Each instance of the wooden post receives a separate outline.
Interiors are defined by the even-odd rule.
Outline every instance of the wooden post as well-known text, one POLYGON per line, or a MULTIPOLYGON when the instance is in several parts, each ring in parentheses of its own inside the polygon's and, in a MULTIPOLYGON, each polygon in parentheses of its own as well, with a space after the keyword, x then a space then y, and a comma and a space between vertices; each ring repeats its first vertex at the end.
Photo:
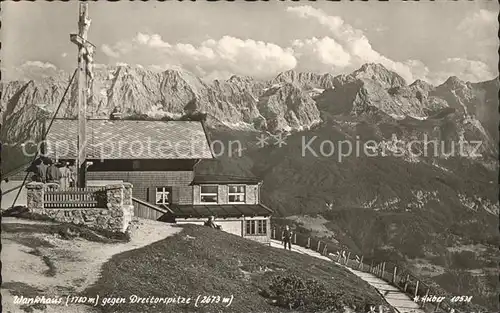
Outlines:
POLYGON ((317 250, 315 251, 319 252, 320 248, 321 241, 318 241, 318 242, 317 250))
POLYGON ((373 273, 373 267, 374 263, 372 259, 370 267, 370 273, 373 273))
POLYGON ((396 284, 397 268, 395 265, 393 273, 393 277, 392 281, 395 285, 396 284))
POLYGON ((348 267, 349 263, 348 265, 350 257, 351 252, 349 251, 346 258, 345 263, 348 267))
POLYGON ((342 252, 339 251, 338 254, 339 252, 338 261, 336 262, 340 263, 341 261, 342 256, 342 252))
POLYGON ((362 254, 360 261, 360 263, 358 269, 360 269, 362 272, 363 268, 363 261, 364 257, 362 254))
POLYGON ((90 43, 87 39, 88 30, 90 26, 91 21, 88 16, 88 4, 83 2, 79 4, 79 9, 78 34, 70 34, 70 40, 78 46, 78 63, 77 78, 76 82, 77 86, 78 125, 77 149, 76 172, 76 182, 78 187, 82 188, 86 188, 86 171, 87 167, 86 160, 86 142, 87 100, 89 93, 87 89, 88 86, 87 75, 94 75, 91 73, 91 62, 93 51, 95 51, 95 46, 90 43))
POLYGON ((382 264, 382 268, 381 277, 384 278, 385 268, 385 264, 387 263, 383 262, 382 264))
POLYGON ((406 293, 408 285, 409 281, 409 274, 407 274, 405 281, 404 290, 406 293))
POLYGON ((418 294, 419 282, 417 279, 415 290, 415 295, 413 296, 417 297, 418 294))
POLYGON ((311 239, 312 238, 308 237, 307 244, 306 248, 310 249, 311 245, 311 239))
POLYGON ((273 239, 276 239, 275 233, 276 229, 274 228, 273 227, 273 232, 272 233, 273 239))
POLYGON ((296 245, 297 243, 297 233, 293 233, 293 244, 296 245))

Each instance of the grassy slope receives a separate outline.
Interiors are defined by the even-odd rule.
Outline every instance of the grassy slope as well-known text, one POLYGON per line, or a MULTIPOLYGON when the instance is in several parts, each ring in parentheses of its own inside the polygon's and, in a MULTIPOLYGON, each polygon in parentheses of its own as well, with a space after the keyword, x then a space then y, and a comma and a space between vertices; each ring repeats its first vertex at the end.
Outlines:
POLYGON ((154 306, 150 304, 103 306, 101 312, 215 312, 215 308, 228 312, 240 313, 254 312, 282 312, 287 310, 270 304, 265 297, 260 295, 263 290, 267 290, 274 275, 284 273, 295 273, 305 278, 314 278, 324 283, 348 306, 363 307, 367 304, 382 304, 382 300, 371 287, 347 271, 328 262, 290 252, 272 248, 230 234, 199 226, 187 225, 181 233, 146 247, 116 255, 104 266, 102 276, 96 285, 86 291, 90 295, 94 294, 120 296, 126 297, 130 295, 167 297, 180 296, 196 298, 199 294, 204 295, 235 296, 231 306, 225 309, 214 304, 209 307, 197 309, 192 305, 183 308, 179 305, 168 305, 162 304, 154 306), (244 274, 242 270, 251 274, 244 274))
MULTIPOLYGON (((350 156, 339 162, 336 157, 314 157, 309 153, 304 157, 301 150, 303 134, 306 142, 314 136, 319 136, 312 148, 319 152, 319 143, 323 140, 339 141, 358 133, 364 139, 372 138, 380 141, 380 131, 387 123, 378 124, 376 128, 375 123, 361 123, 354 132, 348 128, 331 125, 324 125, 313 130, 293 135, 287 139, 287 145, 280 148, 271 145, 262 149, 251 149, 244 152, 241 158, 227 158, 219 162, 214 171, 250 172, 264 179, 262 190, 262 201, 276 212, 276 216, 283 216, 320 213, 330 221, 326 226, 337 234, 335 238, 355 252, 378 258, 387 258, 406 263, 416 258, 423 258, 434 264, 445 268, 446 273, 433 279, 450 292, 474 295, 474 302, 494 308, 497 299, 490 294, 496 288, 491 275, 487 274, 482 278, 475 278, 466 273, 469 283, 463 283, 467 287, 456 288, 456 282, 464 273, 454 269, 471 270, 492 266, 483 260, 498 258, 491 248, 498 242, 497 222, 493 215, 481 209, 476 212, 469 210, 460 203, 457 192, 471 197, 478 196, 497 203, 496 173, 479 164, 466 159, 454 158, 439 161, 450 171, 445 171, 433 166, 429 162, 409 163, 397 157, 380 157, 350 156), (456 261, 463 257, 448 253, 448 248, 469 244, 485 244, 488 250, 482 253, 465 268, 456 261), (414 193, 420 190, 427 192, 437 191, 437 198, 423 201, 422 206, 406 211, 407 205, 418 203, 414 193), (360 207, 373 199, 379 199, 375 206, 383 208, 379 211, 360 207), (401 201, 386 210, 382 204, 396 198, 401 201), (326 203, 333 203, 334 211, 326 212, 326 203)), ((412 128, 406 125, 392 125, 386 134, 411 132, 412 128)), ((229 135, 214 133, 213 138, 233 138, 229 135)), ((200 169, 211 171, 212 167, 202 163, 200 169)), ((422 131, 428 132, 433 127, 425 126, 422 131)))

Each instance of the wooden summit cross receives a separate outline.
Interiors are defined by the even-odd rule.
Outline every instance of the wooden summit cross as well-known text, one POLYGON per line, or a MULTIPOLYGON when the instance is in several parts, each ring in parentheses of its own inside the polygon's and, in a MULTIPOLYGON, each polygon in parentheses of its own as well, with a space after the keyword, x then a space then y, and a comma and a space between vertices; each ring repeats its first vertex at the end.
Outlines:
POLYGON ((86 124, 87 118, 86 114, 87 100, 92 95, 93 75, 92 69, 93 63, 93 55, 95 50, 95 46, 87 40, 88 31, 91 21, 88 16, 88 3, 79 3, 79 11, 78 34, 70 34, 70 41, 76 44, 78 49, 78 70, 76 83, 77 83, 78 120, 78 135, 77 142, 78 150, 77 159, 75 165, 77 169, 77 186, 83 189, 86 185, 85 173, 86 171, 86 124))

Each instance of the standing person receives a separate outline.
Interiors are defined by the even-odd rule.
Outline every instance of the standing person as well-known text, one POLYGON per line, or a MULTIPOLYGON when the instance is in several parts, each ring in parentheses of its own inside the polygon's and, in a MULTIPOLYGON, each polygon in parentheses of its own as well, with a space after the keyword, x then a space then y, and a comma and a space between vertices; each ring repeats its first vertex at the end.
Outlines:
POLYGON ((63 167, 62 165, 59 169, 61 173, 61 179, 60 181, 61 189, 66 189, 70 187, 70 175, 71 175, 69 167, 69 162, 64 162, 63 167))
POLYGON ((72 164, 68 166, 69 172, 69 187, 75 187, 76 185, 76 168, 74 164, 75 163, 70 163, 72 164))
POLYGON ((41 159, 40 158, 36 158, 30 165, 27 169, 26 171, 31 174, 30 179, 31 177, 31 181, 40 182, 41 182, 39 175, 38 171, 39 172, 38 168, 40 163, 41 163, 41 159))
POLYGON ((38 182, 46 183, 47 164, 47 160, 44 158, 40 158, 35 161, 35 180, 38 182))
POLYGON ((289 227, 290 226, 286 225, 282 235, 282 240, 284 244, 284 248, 286 249, 288 243, 288 249, 291 250, 292 232, 289 227))
POLYGON ((53 161, 49 159, 48 162, 49 164, 47 168, 46 178, 46 182, 49 183, 54 183, 59 185, 62 177, 61 173, 59 169, 53 161))

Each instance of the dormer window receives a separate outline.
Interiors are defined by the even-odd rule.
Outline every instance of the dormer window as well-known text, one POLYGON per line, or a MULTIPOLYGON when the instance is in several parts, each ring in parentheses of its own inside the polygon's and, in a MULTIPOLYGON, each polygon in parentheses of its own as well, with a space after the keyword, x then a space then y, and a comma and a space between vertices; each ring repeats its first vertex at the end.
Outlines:
POLYGON ((231 203, 245 203, 245 194, 246 196, 245 189, 245 185, 229 185, 229 189, 228 196, 229 197, 228 202, 231 203))
POLYGON ((218 186, 214 185, 201 185, 200 188, 200 202, 203 203, 217 203, 218 201, 218 186))

